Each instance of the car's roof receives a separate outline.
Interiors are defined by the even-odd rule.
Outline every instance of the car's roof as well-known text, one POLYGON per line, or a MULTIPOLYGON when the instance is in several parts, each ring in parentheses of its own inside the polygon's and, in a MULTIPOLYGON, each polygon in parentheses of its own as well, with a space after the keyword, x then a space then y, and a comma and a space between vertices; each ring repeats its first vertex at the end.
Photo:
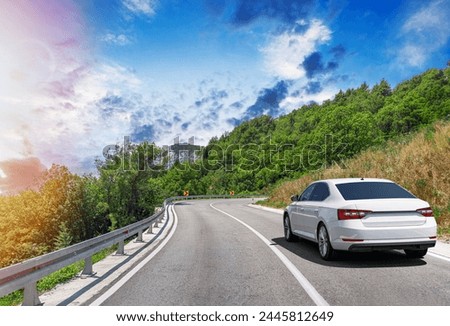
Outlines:
POLYGON ((336 185, 337 184, 349 183, 358 182, 388 182, 393 183, 393 181, 387 179, 373 178, 338 178, 336 179, 331 179, 319 180, 316 182, 326 182, 331 183, 336 185))

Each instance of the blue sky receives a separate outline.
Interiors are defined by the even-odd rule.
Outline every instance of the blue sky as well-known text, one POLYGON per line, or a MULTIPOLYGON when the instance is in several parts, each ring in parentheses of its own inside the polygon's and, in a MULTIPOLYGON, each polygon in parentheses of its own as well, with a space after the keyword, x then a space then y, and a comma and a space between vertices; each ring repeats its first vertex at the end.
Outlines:
POLYGON ((1 119, 0 126, 4 130, 0 161, 19 160, 35 157, 46 167, 53 163, 64 164, 79 173, 93 170, 95 157, 101 156, 103 146, 122 142, 124 136, 131 136, 134 141, 153 140, 159 145, 170 144, 178 135, 183 141, 194 135, 198 144, 205 145, 211 137, 221 135, 242 121, 263 114, 282 115, 312 101, 321 102, 332 97, 341 89, 354 88, 365 82, 372 86, 384 77, 393 87, 398 83, 430 68, 444 68, 450 58, 450 2, 442 0, 418 1, 320 0, 287 0, 283 1, 215 0, 184 1, 178 0, 37 0, 31 4, 24 0, 0 4, 0 42, 14 45, 0 51, 2 84, 9 86, 0 91, 1 119), (18 56, 11 51, 16 43, 22 54, 18 56))

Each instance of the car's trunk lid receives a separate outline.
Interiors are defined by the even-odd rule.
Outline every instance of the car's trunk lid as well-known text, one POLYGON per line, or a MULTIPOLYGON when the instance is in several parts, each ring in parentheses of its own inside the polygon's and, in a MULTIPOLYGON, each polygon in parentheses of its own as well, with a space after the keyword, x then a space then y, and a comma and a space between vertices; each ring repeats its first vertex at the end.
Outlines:
POLYGON ((413 226, 417 226, 425 224, 427 218, 418 212, 416 210, 430 206, 426 202, 419 199, 413 198, 409 199, 383 199, 361 200, 354 201, 355 204, 358 210, 365 210, 372 211, 360 220, 367 227, 392 227, 413 226))

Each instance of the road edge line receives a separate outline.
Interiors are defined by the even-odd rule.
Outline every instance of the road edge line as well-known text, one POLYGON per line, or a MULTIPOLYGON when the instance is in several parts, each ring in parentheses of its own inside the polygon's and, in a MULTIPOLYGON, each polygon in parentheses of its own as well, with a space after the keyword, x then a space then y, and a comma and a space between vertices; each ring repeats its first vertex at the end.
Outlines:
POLYGON ((450 258, 440 254, 433 252, 428 251, 427 255, 428 257, 428 255, 433 257, 436 258, 447 261, 448 262, 450 262, 450 258))
POLYGON ((274 247, 272 243, 260 233, 249 225, 237 218, 232 215, 217 208, 211 202, 210 207, 219 212, 232 218, 246 227, 262 240, 277 256, 289 270, 316 305, 321 306, 330 306, 327 302, 318 292, 313 286, 306 278, 297 268, 278 248, 274 247))
POLYGON ((90 302, 90 306, 99 306, 116 292, 128 281, 152 259, 162 250, 171 238, 177 229, 178 219, 177 215, 172 205, 169 206, 174 217, 172 228, 170 232, 160 245, 148 256, 144 259, 131 270, 110 288, 104 293, 91 303, 90 302))
POLYGON ((268 207, 263 206, 254 204, 248 204, 247 206, 254 209, 263 210, 263 211, 270 212, 276 214, 283 214, 284 209, 280 209, 268 207))

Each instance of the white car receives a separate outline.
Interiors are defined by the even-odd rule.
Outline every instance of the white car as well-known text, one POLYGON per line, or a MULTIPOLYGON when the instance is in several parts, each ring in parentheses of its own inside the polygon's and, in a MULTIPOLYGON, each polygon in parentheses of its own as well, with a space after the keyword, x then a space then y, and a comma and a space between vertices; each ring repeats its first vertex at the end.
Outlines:
POLYGON ((341 179, 320 180, 311 184, 299 195, 291 196, 292 203, 285 209, 283 221, 285 239, 290 242, 302 238, 317 242, 320 255, 325 260, 331 259, 335 250, 352 251, 365 251, 403 249, 408 258, 420 258, 426 255, 428 248, 435 246, 437 235, 437 226, 432 210, 427 202, 417 198, 412 194, 394 182, 384 179, 347 178, 341 179))

